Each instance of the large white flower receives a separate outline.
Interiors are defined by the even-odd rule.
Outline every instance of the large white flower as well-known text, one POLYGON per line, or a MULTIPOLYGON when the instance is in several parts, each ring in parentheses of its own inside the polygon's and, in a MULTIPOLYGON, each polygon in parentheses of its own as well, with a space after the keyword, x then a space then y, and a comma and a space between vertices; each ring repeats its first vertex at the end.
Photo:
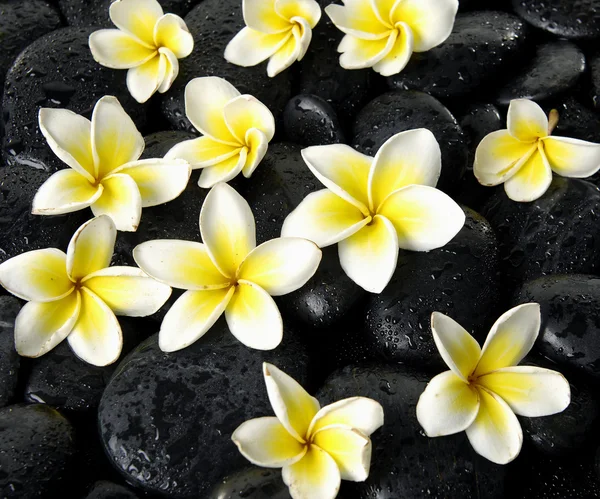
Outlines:
POLYGON ((493 326, 482 349, 474 338, 454 320, 435 311, 432 316, 432 329, 436 345, 443 359, 450 369, 432 379, 419 399, 417 406, 417 415, 419 422, 429 437, 443 436, 465 431, 470 442, 477 453, 498 464, 505 464, 516 458, 521 449, 523 437, 522 430, 516 415, 531 417, 545 416, 563 411, 570 404, 570 385, 560 373, 542 368, 517 365, 527 354, 534 344, 540 329, 540 306, 534 302, 515 307, 501 316, 493 326))
POLYGON ((27 252, 10 259, 0 265, 0 284, 16 296, 29 302, 22 308, 15 321, 15 342, 17 353, 29 357, 38 357, 51 350, 66 338, 75 354, 88 363, 99 366, 107 365, 117 360, 122 350, 122 335, 120 326, 115 314, 129 316, 146 316, 155 313, 169 298, 171 291, 170 287, 156 281, 137 268, 133 267, 110 266, 116 235, 116 227, 109 216, 100 216, 89 221, 80 227, 71 240, 66 254, 58 249, 44 249, 27 252))
POLYGON ((463 210, 448 196, 435 188, 441 171, 441 151, 435 138, 429 130, 418 129, 397 134, 384 143, 374 158, 364 155, 345 145, 333 145, 310 147, 302 151, 303 158, 312 172, 327 188, 308 195, 286 219, 282 229, 282 236, 302 237, 314 241, 320 248, 339 243, 339 255, 342 268, 351 279, 366 290, 375 293, 381 292, 389 282, 396 267, 399 248, 418 251, 428 251, 446 245, 464 226, 465 216, 463 210))
POLYGON ((115 97, 105 96, 96 103, 91 121, 66 109, 41 108, 39 115, 40 128, 53 152, 71 168, 56 172, 40 187, 33 200, 33 215, 54 215, 68 213, 90 207, 95 216, 106 214, 110 216, 120 231, 135 231, 139 225, 142 208, 163 204, 177 197, 185 189, 191 173, 191 166, 185 160, 165 159, 152 159, 137 161, 144 149, 144 139, 115 97))
POLYGON ((283 328, 281 315, 272 297, 287 294, 303 286, 314 274, 321 260, 321 252, 313 242, 296 238, 277 238, 256 246, 254 218, 247 202, 229 185, 220 182, 209 193, 202 207, 200 217, 200 233, 205 244, 179 240, 158 240, 142 243, 133 250, 135 260, 144 271, 153 277, 176 288, 188 290, 174 304, 164 318, 159 335, 159 346, 164 351, 171 352, 187 347, 203 336, 224 312, 229 329, 238 340, 251 348, 266 350, 275 349, 282 340, 283 328))
POLYGON ((343 0, 343 6, 333 4, 324 9, 332 21, 345 35, 337 50, 341 52, 340 63, 344 69, 354 69, 371 68, 384 76, 390 76, 399 73, 407 64, 413 52, 425 52, 444 42, 452 31, 458 7, 458 0, 343 0))
POLYGON ((322 408, 317 400, 308 394, 297 381, 270 364, 264 363, 263 370, 269 398, 276 417, 263 417, 246 421, 235 430, 231 438, 244 456, 252 463, 266 468, 282 468, 283 479, 293 499, 332 499, 336 497, 342 479, 357 482, 365 481, 369 474, 372 448, 370 435, 383 425, 384 415, 380 403, 368 398, 356 397, 341 400, 322 408))
POLYGON ((115 69, 128 69, 127 86, 132 96, 140 103, 146 102, 156 91, 163 93, 168 91, 179 72, 178 60, 186 57, 193 51, 194 41, 183 19, 173 14, 164 14, 161 5, 155 0, 116 0, 110 6, 109 13, 112 21, 119 29, 103 29, 90 34, 89 45, 94 59, 101 65, 115 69))
POLYGON ((552 171, 564 177, 583 178, 592 175, 600 169, 600 145, 578 139, 550 136, 558 121, 558 113, 553 110, 549 120, 540 106, 535 102, 525 99, 511 100, 508 112, 507 121, 508 129, 500 130, 488 134, 477 147, 473 171, 481 185, 492 186, 503 183, 506 193, 510 199, 520 202, 528 202, 536 200, 544 194, 552 182, 552 171))
POLYGON ((234 64, 245 67, 254 66, 270 58, 267 68, 268 76, 273 77, 286 69, 296 61, 300 61, 306 53, 312 38, 312 30, 320 20, 321 12, 319 4, 314 0, 243 0, 243 13, 245 22, 247 26, 230 41, 225 51, 225 59, 234 64))
POLYGON ((185 90, 186 115, 190 121, 204 136, 179 143, 168 152, 165 158, 180 158, 189 162, 193 169, 203 169, 198 182, 199 187, 210 188, 220 182, 227 182, 242 172, 245 177, 249 178, 267 153, 268 144, 275 134, 275 123, 273 115, 265 105, 250 95, 242 95, 226 80, 216 77, 201 77, 189 82, 185 90))

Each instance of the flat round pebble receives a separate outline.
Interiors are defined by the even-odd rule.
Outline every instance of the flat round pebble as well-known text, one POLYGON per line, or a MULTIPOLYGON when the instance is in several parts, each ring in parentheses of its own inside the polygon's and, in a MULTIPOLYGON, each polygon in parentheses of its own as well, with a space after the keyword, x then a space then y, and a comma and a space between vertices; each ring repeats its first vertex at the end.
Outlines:
POLYGON ((421 90, 439 98, 454 98, 464 96, 479 89, 485 84, 488 91, 500 74, 504 73, 508 65, 514 64, 522 55, 525 48, 527 28, 521 19, 508 13, 489 11, 482 11, 465 14, 459 14, 456 19, 452 33, 444 43, 426 52, 413 54, 409 63, 403 71, 387 79, 388 85, 393 88, 404 90, 421 90))
POLYGON ((336 113, 329 103, 315 95, 300 94, 294 97, 288 102, 284 110, 283 117, 284 132, 286 140, 306 146, 325 145, 345 142, 345 137, 336 113))
POLYGON ((559 37, 577 39, 592 39, 600 37, 600 0, 512 0, 512 5, 516 13, 526 21, 532 25, 559 37))
POLYGON ((96 482, 85 498, 86 499, 137 499, 138 496, 128 489, 127 488, 117 484, 103 480, 96 482))
POLYGON ((504 469, 476 455, 470 446, 464 433, 440 438, 429 438, 425 435, 416 418, 416 404, 431 376, 405 366, 368 365, 364 366, 349 366, 332 374, 318 391, 316 395, 322 406, 348 397, 361 396, 372 398, 383 405, 385 424, 371 436, 373 446, 369 478, 363 483, 342 482, 339 497, 344 499, 405 498, 420 498, 472 499, 483 497, 491 499, 503 497, 504 469))
POLYGON ((251 418, 274 415, 267 396, 262 371, 262 361, 269 361, 306 386, 309 372, 307 355, 293 330, 285 326, 283 343, 274 351, 264 352, 250 349, 233 337, 222 319, 201 339, 185 349, 172 353, 160 352, 155 335, 140 345, 119 366, 103 395, 99 410, 99 426, 103 443, 110 460, 129 482, 147 492, 158 493, 165 497, 190 498, 202 497, 225 476, 248 464, 231 440, 231 435, 237 426, 251 418))
POLYGON ((250 94, 268 106, 276 118, 280 118, 286 103, 291 96, 290 79, 290 69, 273 78, 268 77, 265 63, 252 67, 241 67, 227 62, 223 54, 228 43, 245 25, 242 15, 242 2, 235 0, 204 0, 185 17, 186 25, 194 37, 194 50, 188 57, 179 61, 180 72, 171 89, 162 96, 161 107, 163 113, 174 128, 181 130, 196 132, 185 115, 184 88, 192 78, 207 76, 217 76, 225 79, 236 87, 243 94, 250 94))
POLYGON ((573 43, 566 41, 553 41, 539 45, 533 58, 527 63, 513 73, 507 83, 498 90, 496 97, 497 104, 508 106, 511 100, 522 98, 533 100, 537 102, 561 95, 570 90, 576 85, 586 69, 586 61, 583 52, 573 43))
POLYGON ((70 423, 57 411, 46 405, 38 404, 29 406, 15 405, 0 409, 0 480, 0 497, 35 498, 40 497, 59 497, 64 487, 69 487, 75 450, 73 429, 70 423))
POLYGON ((14 340, 14 325, 16 317, 21 308, 21 301, 12 296, 0 296, 0 408, 5 406, 12 402, 16 395, 20 358, 15 349, 14 340))
POLYGON ((569 274, 573 273, 594 274, 600 270, 600 192, 597 187, 587 181, 555 177, 547 192, 539 199, 530 203, 518 203, 510 200, 502 188, 496 191, 482 211, 496 232, 498 238, 503 278, 509 292, 529 280, 549 274, 569 274))
POLYGON ((280 469, 271 469, 261 468, 254 466, 242 470, 226 477, 207 494, 206 499, 290 499, 288 488, 282 480, 280 469))
POLYGON ((383 94, 367 104, 355 118, 353 130, 354 134, 353 145, 358 151, 374 157, 380 147, 390 138, 397 133, 418 128, 427 128, 434 134, 440 145, 442 156, 442 170, 438 185, 441 190, 448 192, 456 190, 465 171, 468 158, 468 151, 464 134, 454 117, 446 107, 435 98, 425 93, 414 91, 396 91, 383 94))
POLYGON ((448 315, 459 323, 482 343, 498 315, 496 311, 501 305, 502 294, 497 276, 498 268, 497 242, 491 227, 484 217, 466 208, 467 218, 465 225, 455 238, 443 248, 424 253, 401 251, 397 268, 388 286, 379 295, 370 295, 367 302, 365 324, 367 342, 371 344, 379 357, 385 360, 412 364, 417 366, 443 369, 445 365, 435 345, 430 328, 431 313, 437 311, 448 315))

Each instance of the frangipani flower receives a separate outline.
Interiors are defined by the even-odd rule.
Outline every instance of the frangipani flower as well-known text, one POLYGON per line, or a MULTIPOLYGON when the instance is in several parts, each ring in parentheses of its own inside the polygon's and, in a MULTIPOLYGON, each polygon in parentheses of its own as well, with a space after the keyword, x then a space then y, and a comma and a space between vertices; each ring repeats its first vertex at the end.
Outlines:
POLYGON ((310 170, 327 188, 308 195, 284 222, 281 235, 307 238, 322 248, 339 242, 340 265, 351 279, 366 290, 375 293, 381 292, 389 282, 396 267, 399 248, 417 251, 428 251, 445 245, 461 230, 465 220, 464 212, 450 197, 435 188, 441 171, 441 151, 435 138, 429 130, 417 129, 396 134, 382 145, 374 158, 364 155, 345 145, 333 145, 310 147, 302 151, 302 155, 310 170))
POLYGON ((162 204, 174 199, 185 189, 191 173, 191 166, 183 160, 167 159, 150 159, 137 161, 144 149, 144 139, 115 97, 106 96, 98 101, 94 109, 91 121, 66 109, 41 108, 39 115, 40 128, 51 149, 70 169, 60 170, 50 177, 40 188, 34 197, 32 213, 39 215, 55 215, 73 212, 89 207, 96 216, 107 214, 112 218, 119 231, 135 231, 139 225, 142 208, 162 204))
POLYGON ((271 364, 263 363, 263 370, 269 398, 276 417, 263 417, 246 421, 235 430, 232 439, 244 457, 254 464, 269 468, 282 468, 283 479, 293 499, 332 499, 336 497, 342 479, 357 482, 365 481, 369 473, 372 447, 369 436, 383 424, 383 409, 379 403, 369 398, 359 397, 344 399, 322 408, 317 400, 311 396, 292 378, 271 364))
POLYGON ((437 348, 450 370, 435 376, 426 387, 417 404, 417 418, 429 437, 449 435, 464 431, 476 452, 497 464, 505 464, 516 458, 521 449, 523 437, 522 430, 516 415, 531 417, 545 416, 563 411, 570 404, 570 387, 568 382, 560 373, 543 368, 517 365, 529 352, 538 336, 540 325, 540 306, 534 302, 515 307, 501 316, 492 327, 482 350, 474 338, 454 320, 437 312, 432 313, 432 331, 437 348))
POLYGON ((185 94, 186 115, 190 121, 204 136, 179 143, 168 152, 165 158, 180 158, 188 161, 194 169, 203 169, 197 185, 204 188, 210 188, 220 182, 227 182, 242 172, 245 177, 249 178, 267 153, 268 144, 275 134, 275 123, 273 115, 265 105, 250 95, 242 95, 226 80, 216 77, 195 78, 186 85, 185 94))
POLYGON ((203 336, 224 312, 230 332, 246 346, 261 350, 275 349, 281 341, 283 332, 282 318, 272 297, 287 294, 303 286, 315 273, 321 259, 321 252, 311 241, 295 238, 277 238, 256 246, 254 218, 247 202, 229 185, 220 182, 208 194, 200 212, 200 231, 204 244, 179 240, 156 240, 142 243, 133 250, 134 259, 145 272, 158 280, 174 287, 187 290, 173 305, 164 318, 159 334, 159 347, 168 353, 187 347, 203 336))
POLYGON ((50 351, 66 338, 75 354, 86 362, 98 366, 110 365, 119 357, 122 347, 122 332, 115 314, 138 317, 152 315, 164 304, 171 294, 170 287, 156 281, 136 267, 109 266, 113 253, 117 229, 110 217, 103 215, 88 221, 79 228, 71 240, 66 254, 55 248, 30 251, 9 259, 0 265, 0 284, 17 297, 28 301, 17 316, 15 323, 15 347, 20 356, 38 357, 50 351))
POLYGON ((341 52, 340 63, 344 69, 359 69, 372 67, 375 71, 385 76, 390 76, 401 72, 407 64, 413 52, 425 52, 443 43, 452 31, 459 4, 458 0, 343 0, 343 6, 333 4, 326 7, 325 11, 337 28, 346 33, 337 50, 341 52))
POLYGON ((179 72, 178 60, 186 57, 193 51, 194 41, 183 19, 173 14, 164 14, 161 5, 155 0, 116 0, 110 6, 109 13, 112 21, 119 29, 103 29, 90 34, 89 45, 94 59, 101 65, 115 69, 128 69, 127 78, 127 86, 132 96, 140 103, 146 102, 156 91, 163 93, 168 91, 179 72))
POLYGON ((552 110, 549 120, 540 106, 534 102, 526 99, 511 100, 508 112, 507 121, 508 129, 495 131, 486 136, 477 147, 474 164, 474 173, 481 185, 492 186, 503 183, 507 196, 514 201, 529 202, 538 199, 546 192, 552 181, 552 171, 564 177, 583 178, 595 174, 600 168, 600 145, 578 139, 550 136, 558 122, 558 113, 552 110))
POLYGON ((307 51, 312 38, 312 30, 320 20, 321 12, 319 4, 314 0, 243 0, 243 14, 246 25, 229 43, 224 54, 226 60, 234 64, 245 67, 254 66, 270 58, 267 68, 268 77, 273 77, 288 68, 296 61, 301 61, 307 51))

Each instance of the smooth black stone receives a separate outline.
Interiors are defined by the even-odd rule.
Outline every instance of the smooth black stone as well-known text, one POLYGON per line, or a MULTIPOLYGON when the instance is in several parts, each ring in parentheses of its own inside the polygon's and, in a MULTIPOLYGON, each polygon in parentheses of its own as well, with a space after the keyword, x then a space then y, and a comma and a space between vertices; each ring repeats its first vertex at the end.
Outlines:
POLYGON ((506 287, 509 292, 526 281, 549 274, 596 274, 600 268, 600 229, 598 225, 598 219, 600 211, 600 192, 597 187, 588 182, 575 179, 568 179, 555 176, 547 192, 539 199, 530 203, 520 203, 509 200, 503 189, 497 190, 482 211, 496 232, 498 238, 502 272, 506 287))
POLYGON ((388 286, 378 295, 368 296, 365 323, 367 339, 382 360, 401 362, 427 368, 443 369, 445 365, 435 345, 430 328, 431 314, 436 311, 449 315, 482 343, 493 323, 498 317, 503 298, 497 275, 498 269, 497 241, 489 224, 482 216, 465 207, 467 219, 464 227, 451 242, 442 248, 425 253, 401 251, 397 268, 388 286))
POLYGON ((0 296, 0 408, 5 406, 12 402, 16 395, 20 358, 15 349, 14 342, 14 325, 15 319, 21 307, 21 303, 17 298, 10 296, 0 296))
POLYGON ((451 98, 462 97, 480 89, 485 85, 487 91, 497 78, 510 64, 515 64, 523 54, 527 37, 527 26, 516 16, 504 12, 482 11, 465 14, 459 14, 456 19, 452 33, 444 43, 426 52, 413 54, 407 67, 398 74, 387 78, 388 86, 402 90, 421 90, 439 98, 451 98))
POLYGON ((290 499, 288 488, 283 481, 281 475, 281 470, 277 469, 270 469, 255 467, 250 467, 226 477, 207 494, 206 499, 290 499))
POLYGON ((196 137, 195 135, 187 132, 177 131, 159 131, 144 137, 145 143, 145 148, 140 159, 162 158, 168 153, 170 149, 179 143, 196 137))
POLYGON ((590 65, 591 69, 592 85, 592 95, 593 103, 596 109, 600 109, 600 52, 591 59, 590 65))
POLYGON ((0 409, 0 479, 0 496, 16 498, 59 497, 66 486, 68 489, 71 478, 70 473, 75 449, 73 428, 69 422, 57 411, 45 405, 38 404, 29 406, 15 405, 0 409), (59 496, 51 495, 56 492, 59 496))
POLYGON ((265 352, 249 349, 232 336, 222 319, 201 339, 186 349, 171 354, 160 352, 155 335, 140 345, 120 364, 105 391, 99 409, 99 426, 104 447, 111 461, 129 482, 147 492, 157 493, 165 497, 192 498, 202 497, 225 476, 248 464, 229 437, 238 425, 251 418, 273 415, 262 376, 262 361, 271 362, 306 386, 309 374, 308 357, 295 331, 286 324, 283 343, 273 351, 265 352))
POLYGON ((343 499, 395 499, 400 498, 423 499, 433 497, 452 499, 503 498, 504 469, 489 462, 475 454, 463 433, 446 437, 434 438, 426 437, 416 418, 416 403, 432 376, 404 366, 369 365, 365 366, 349 366, 331 375, 316 395, 322 406, 348 397, 363 396, 376 400, 383 406, 385 423, 371 437, 373 446, 370 473, 365 483, 343 482, 339 497, 343 499))
POLYGON ((600 381, 600 278, 587 275, 560 275, 542 277, 526 283, 517 293, 515 303, 537 302, 541 304, 542 322, 540 333, 535 349, 544 356, 555 361, 560 365, 580 372, 592 380, 600 381))
POLYGON ((84 499, 137 499, 138 496, 136 495, 128 489, 120 485, 106 481, 97 481, 84 499))
POLYGON ((3 118, 5 125, 3 152, 4 158, 8 165, 22 165, 33 169, 53 172, 66 167, 52 152, 39 129, 38 115, 40 107, 67 108, 90 119, 95 103, 104 95, 115 95, 139 128, 146 124, 146 109, 134 101, 125 85, 126 71, 118 71, 103 67, 93 60, 88 44, 91 29, 63 28, 40 38, 23 51, 9 70, 6 77, 3 105, 3 118))
POLYGON ((575 39, 591 39, 600 37, 600 0, 512 0, 512 4, 516 13, 526 21, 532 25, 560 37, 575 39))
POLYGON ((536 101, 542 101, 559 96, 569 91, 575 86, 586 69, 586 61, 583 52, 573 43, 566 41, 553 41, 538 46, 534 57, 517 71, 512 74, 510 79, 503 87, 499 89, 496 98, 497 103, 507 107, 512 99, 524 98, 536 101))
POLYGON ((185 115, 184 89, 188 82, 197 77, 216 76, 226 79, 243 94, 250 94, 265 104, 273 113, 276 119, 279 119, 285 105, 291 96, 290 79, 290 70, 285 71, 274 78, 269 78, 266 71, 266 63, 246 68, 229 63, 224 59, 224 52, 228 43, 245 25, 242 15, 242 3, 237 0, 204 0, 184 18, 188 28, 194 37, 194 50, 188 57, 179 61, 180 72, 170 91, 162 96, 161 108, 164 115, 174 128, 197 133, 185 115))
POLYGON ((284 110, 283 117, 284 133, 287 140, 299 144, 308 146, 334 144, 345 142, 344 134, 336 114, 330 104, 316 95, 301 94, 290 99, 284 110))
POLYGON ((442 156, 442 171, 437 187, 446 192, 451 192, 456 190, 464 174, 468 158, 465 135, 454 117, 446 107, 433 97, 425 93, 414 91, 395 91, 386 93, 369 102, 360 112, 354 122, 354 133, 353 144, 358 151, 373 157, 383 143, 399 132, 420 128, 427 128, 434 134, 440 145, 442 156))
POLYGON ((2 48, 0 52, 0 88, 3 83, 6 72, 19 53, 28 45, 41 36, 61 27, 61 21, 57 11, 47 2, 38 0, 21 0, 23 1, 4 2, 0 3, 0 28, 2 48))
POLYGON ((597 143, 600 142, 600 115, 592 110, 587 108, 574 98, 575 97, 569 96, 557 106, 548 106, 548 112, 553 107, 559 112, 559 120, 558 124, 553 132, 553 136, 570 137, 597 143))
MULTIPOLYGON (((45 403, 62 410, 81 412, 93 410, 98 407, 103 392, 113 372, 116 368, 118 361, 109 366, 101 367, 91 365, 79 359, 72 351, 66 340, 54 349, 43 356, 32 360, 29 364, 30 368, 30 373, 25 386, 25 401, 32 403, 45 403)), ((155 333, 157 329, 154 323, 138 318, 119 317, 123 335, 124 344, 120 359, 123 359, 130 350, 151 334, 155 333)))

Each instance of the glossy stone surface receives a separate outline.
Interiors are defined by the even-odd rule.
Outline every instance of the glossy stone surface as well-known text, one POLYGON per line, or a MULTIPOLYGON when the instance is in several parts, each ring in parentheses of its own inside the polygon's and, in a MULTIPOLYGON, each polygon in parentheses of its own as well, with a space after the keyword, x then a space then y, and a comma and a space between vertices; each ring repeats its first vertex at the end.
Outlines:
POLYGON ((207 494, 207 499, 236 499, 240 498, 249 499, 289 499, 288 487, 283 482, 280 469, 270 469, 253 466, 242 470, 226 477, 207 494))
POLYGON ((288 102, 284 110, 283 118, 284 132, 286 140, 306 146, 325 145, 345 142, 344 134, 337 116, 331 105, 321 98, 314 95, 302 94, 294 97, 288 102))
POLYGON ((84 499, 137 499, 138 496, 123 486, 106 481, 100 481, 96 483, 84 499))
POLYGON ((15 349, 14 342, 14 323, 17 315, 21 308, 21 301, 12 296, 0 296, 0 408, 5 406, 15 400, 18 380, 18 372, 20 364, 20 358, 15 349))

